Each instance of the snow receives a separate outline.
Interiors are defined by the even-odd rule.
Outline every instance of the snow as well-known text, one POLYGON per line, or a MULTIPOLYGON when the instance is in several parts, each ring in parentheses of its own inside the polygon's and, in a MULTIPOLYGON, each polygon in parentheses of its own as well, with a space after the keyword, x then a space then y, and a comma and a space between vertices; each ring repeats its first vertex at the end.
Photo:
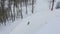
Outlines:
POLYGON ((46 26, 44 26, 35 33, 36 34, 60 34, 60 9, 55 9, 56 5, 56 4, 58 1, 55 2, 54 10, 53 11, 49 11, 48 18, 45 19, 47 19, 47 23, 44 25, 46 26))
POLYGON ((36 2, 37 4, 36 4, 36 6, 35 6, 35 13, 32 15, 28 17, 26 19, 23 19, 23 21, 21 22, 21 24, 17 25, 17 27, 10 34, 32 34, 35 33, 38 29, 41 29, 47 22, 46 22, 46 19, 48 14, 48 10, 47 10, 49 8, 45 9, 47 5, 44 5, 45 3, 43 3, 43 0, 42 1, 41 0, 37 0, 37 2, 36 2), (30 24, 29 25, 27 25, 28 22, 30 22, 30 24), (37 2, 39 2, 38 4, 37 2), (42 6, 44 6, 42 7, 42 6), (41 1, 41 2, 40 1, 41 1), (43 4, 42 4, 43 3, 43 4), (45 8, 44 7, 45 7, 45 8))
POLYGON ((51 11, 50 14, 48 16, 49 18, 47 20, 47 24, 36 32, 36 34, 60 34, 60 11, 59 13, 60 9, 58 12, 58 10, 54 10, 53 13, 51 11))
MULTIPOLYGON (((52 11, 49 10, 49 4, 47 0, 45 1, 45 0, 37 0, 35 6, 34 14, 31 14, 31 11, 29 11, 29 8, 31 8, 31 6, 28 7, 29 14, 28 15, 24 14, 24 11, 25 11, 25 7, 23 7, 23 15, 24 15, 24 18, 22 20, 21 19, 18 19, 15 21, 13 23, 11 22, 10 24, 7 25, 7 26, 5 26, 4 25, 0 27, 0 34, 60 34, 60 27, 59 27, 60 26, 60 12, 59 11, 60 11, 60 9, 55 9, 52 11), (29 25, 27 25, 29 21, 30 22, 29 25), (11 23, 12 23, 12 24, 11 23)), ((54 8, 56 7, 54 6, 54 8)))

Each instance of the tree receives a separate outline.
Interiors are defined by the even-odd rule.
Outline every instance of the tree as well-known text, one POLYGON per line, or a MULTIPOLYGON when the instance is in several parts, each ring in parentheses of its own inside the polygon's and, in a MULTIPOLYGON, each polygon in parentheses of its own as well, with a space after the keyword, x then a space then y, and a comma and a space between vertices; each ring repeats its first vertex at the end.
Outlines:
POLYGON ((51 10, 52 12, 54 5, 54 1, 56 0, 52 0, 52 6, 51 10))
POLYGON ((28 0, 25 0, 26 11, 26 15, 28 13, 27 8, 27 6, 28 0))
POLYGON ((32 14, 34 11, 34 0, 32 0, 32 14))
POLYGON ((7 10, 4 9, 4 4, 5 6, 4 2, 5 4, 5 0, 1 0, 1 4, 0 13, 0 19, 1 23, 6 25, 7 14, 7 10))
POLYGON ((22 11, 22 1, 20 1, 20 5, 21 11, 20 9, 21 16, 21 20, 23 18, 22 11))

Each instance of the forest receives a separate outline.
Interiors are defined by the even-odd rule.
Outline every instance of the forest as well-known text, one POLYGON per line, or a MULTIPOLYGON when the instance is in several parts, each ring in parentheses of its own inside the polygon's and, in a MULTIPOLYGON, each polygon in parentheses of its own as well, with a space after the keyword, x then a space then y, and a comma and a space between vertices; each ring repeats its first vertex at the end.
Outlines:
POLYGON ((6 22, 10 20, 15 21, 16 19, 16 17, 20 16, 21 19, 23 19, 22 8, 23 6, 27 8, 25 10, 27 11, 24 13, 28 14, 27 7, 28 5, 32 6, 31 14, 32 13, 33 15, 34 11, 34 2, 35 4, 36 0, 0 0, 0 24, 5 24, 6 26, 6 22))

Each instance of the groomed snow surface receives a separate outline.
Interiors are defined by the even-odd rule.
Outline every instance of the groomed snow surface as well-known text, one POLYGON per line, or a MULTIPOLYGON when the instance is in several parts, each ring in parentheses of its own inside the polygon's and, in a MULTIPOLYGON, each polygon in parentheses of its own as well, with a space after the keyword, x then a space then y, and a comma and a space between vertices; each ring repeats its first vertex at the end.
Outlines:
POLYGON ((51 11, 49 15, 48 16, 46 25, 45 25, 35 33, 38 34, 60 34, 60 9, 52 11, 51 11))
MULTIPOLYGON (((55 9, 52 11, 49 10, 49 2, 48 2, 49 0, 36 0, 35 10, 34 10, 35 11, 34 14, 31 15, 26 18, 25 18, 21 20, 21 19, 19 19, 15 21, 15 24, 14 23, 12 25, 10 24, 11 26, 9 26, 10 27, 10 29, 8 28, 6 29, 6 26, 5 26, 5 29, 3 27, 0 27, 0 29, 1 29, 0 31, 0 34, 60 34, 60 12, 59 11, 60 11, 60 9, 55 9), (28 25, 28 22, 29 22, 29 25, 28 25), (5 29, 8 31, 5 31, 5 29), (1 30, 4 29, 3 31, 1 30), (18 24, 17 26, 16 24, 18 24), (14 27, 13 25, 15 25, 14 27), (12 26, 13 26, 13 27, 12 26), (1 28, 2 28, 2 29, 1 28)), ((7 26, 8 27, 8 26, 7 26)))
POLYGON ((48 16, 46 19, 47 19, 47 23, 40 29, 34 34, 60 34, 60 9, 55 9, 57 2, 59 2, 60 0, 55 0, 54 10, 53 11, 49 11, 48 16))

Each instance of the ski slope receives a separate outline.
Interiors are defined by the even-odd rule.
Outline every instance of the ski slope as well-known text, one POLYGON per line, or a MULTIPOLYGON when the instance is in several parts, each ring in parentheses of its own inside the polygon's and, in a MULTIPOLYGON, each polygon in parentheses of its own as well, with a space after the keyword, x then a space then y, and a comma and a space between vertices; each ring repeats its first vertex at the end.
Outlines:
MULTIPOLYGON (((2 25, 4 26, 0 26, 0 34, 60 34, 60 26, 59 28, 60 24, 60 20, 59 22, 60 18, 60 11, 59 13, 60 9, 55 10, 57 9, 55 9, 52 11, 49 10, 49 4, 48 0, 36 0, 36 1, 35 7, 34 14, 27 16, 25 16, 22 20, 20 19, 17 20, 11 24, 11 23, 6 26, 2 25), (28 24, 29 21, 29 26, 28 24)), ((25 9, 24 7, 23 9, 25 9)), ((24 10, 22 11, 24 12, 24 10)), ((24 14, 24 15, 25 15, 26 14, 24 14)))
MULTIPOLYGON (((19 23, 14 30, 13 28, 13 31, 9 34, 33 34, 38 30, 42 28, 47 22, 47 18, 49 13, 48 6, 48 5, 45 0, 45 3, 44 0, 37 0, 35 8, 35 13, 34 14, 30 16, 25 19, 23 19, 23 20, 20 25, 19 23), (28 24, 27 26, 28 22, 30 22, 29 26, 28 24)), ((18 22, 19 22, 19 21, 18 20, 18 22)))
POLYGON ((47 19, 47 24, 36 32, 36 34, 60 34, 60 9, 58 9, 51 12, 50 10, 50 13, 47 19))
MULTIPOLYGON (((22 26, 22 27, 19 27, 19 26, 21 26, 21 25, 18 25, 18 27, 15 28, 13 31, 12 34, 60 34, 60 27, 59 26, 60 26, 60 9, 54 9, 53 11, 50 11, 48 6, 49 3, 47 1, 43 2, 44 0, 37 0, 38 4, 36 5, 36 7, 39 7, 35 11, 40 11, 33 15, 32 15, 32 17, 27 18, 27 21, 30 21, 32 23, 28 26, 25 24, 26 26, 25 27, 22 26), (23 27, 23 30, 22 30, 23 27), (40 2, 41 1, 41 2, 40 2), (21 29, 21 30, 20 29, 21 29), (37 31, 38 30, 38 31, 37 31), (16 33, 15 32, 16 32, 16 33), (36 33, 35 33, 36 32, 36 33)), ((25 22, 22 22, 22 23, 25 23, 25 22)), ((54 8, 56 7, 54 6, 54 8)), ((26 22, 27 23, 27 22, 26 22)))
POLYGON ((60 9, 55 9, 57 2, 59 2, 60 0, 56 0, 55 2, 54 9, 53 11, 49 11, 49 12, 46 25, 44 26, 35 33, 36 34, 60 34, 60 9))

